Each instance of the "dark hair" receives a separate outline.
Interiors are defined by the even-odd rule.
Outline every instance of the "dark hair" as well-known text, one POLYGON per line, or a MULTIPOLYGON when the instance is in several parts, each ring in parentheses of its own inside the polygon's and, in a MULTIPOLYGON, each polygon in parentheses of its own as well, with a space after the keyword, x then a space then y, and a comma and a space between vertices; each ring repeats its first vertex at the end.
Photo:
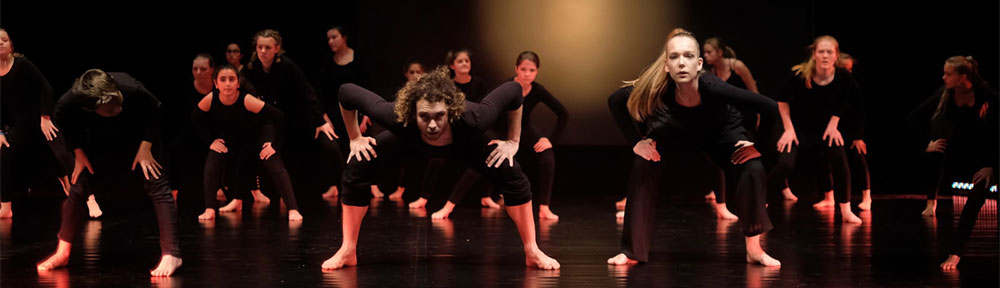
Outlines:
POLYGON ((194 59, 203 58, 207 59, 209 67, 215 68, 216 66, 215 62, 213 58, 210 54, 206 53, 200 53, 196 55, 194 59))
POLYGON ((83 73, 80 77, 76 78, 70 92, 76 95, 84 96, 84 107, 90 109, 96 109, 98 105, 107 104, 116 104, 120 105, 123 101, 123 97, 115 82, 111 76, 104 71, 99 69, 90 69, 83 73))
POLYGON ((422 69, 426 66, 421 62, 421 61, 415 58, 411 58, 407 59, 406 63, 403 67, 403 72, 405 73, 410 69, 408 68, 414 64, 420 65, 422 69))
POLYGON ((344 26, 338 25, 335 25, 331 26, 326 30, 327 32, 331 30, 336 30, 340 33, 342 37, 347 38, 349 38, 349 35, 345 30, 344 26))
POLYGON ((451 50, 446 53, 445 60, 445 65, 446 67, 450 67, 454 62, 460 53, 466 53, 471 59, 472 55, 469 49, 465 48, 460 48, 458 49, 451 50))
POLYGON ((432 103, 443 102, 447 106, 449 121, 453 121, 460 118, 465 109, 465 95, 457 87, 448 72, 450 70, 444 66, 440 66, 414 81, 407 82, 404 87, 397 92, 394 110, 396 117, 396 121, 401 123, 405 126, 415 121, 416 111, 416 103, 422 99, 432 103))
POLYGON ((524 61, 531 61, 536 64, 536 68, 540 68, 540 59, 538 55, 534 52, 532 51, 524 51, 519 54, 516 61, 515 66, 515 67, 519 65, 524 61))
POLYGON ((237 80, 243 80, 240 78, 242 78, 239 71, 236 67, 231 64, 227 63, 225 63, 216 67, 214 71, 213 70, 212 78, 213 80, 217 79, 219 73, 223 70, 232 70, 236 73, 237 80))

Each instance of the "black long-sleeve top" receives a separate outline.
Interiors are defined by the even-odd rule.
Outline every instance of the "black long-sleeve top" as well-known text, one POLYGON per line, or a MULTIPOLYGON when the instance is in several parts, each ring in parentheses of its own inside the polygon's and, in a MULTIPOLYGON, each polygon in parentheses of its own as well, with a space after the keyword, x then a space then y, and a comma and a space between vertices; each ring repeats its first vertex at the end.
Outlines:
MULTIPOLYGON (((801 146, 812 145, 822 143, 822 136, 832 116, 844 117, 850 110, 850 99, 860 99, 860 87, 848 70, 836 68, 834 78, 829 84, 822 86, 813 82, 811 89, 807 88, 804 79, 798 76, 790 76, 777 100, 789 104, 790 116, 796 134, 801 146)), ((858 124, 851 127, 843 127, 850 131, 840 131, 847 136, 860 135, 858 124)))
POLYGON ((540 84, 536 82, 531 83, 532 88, 528 95, 524 95, 522 117, 522 133, 526 139, 532 139, 545 137, 534 124, 532 120, 531 113, 536 106, 541 103, 546 105, 557 117, 557 122, 553 130, 547 137, 553 143, 557 143, 565 129, 568 123, 568 110, 551 93, 540 84))
MULTIPOLYGON (((461 117, 452 121, 453 127, 457 126, 454 132, 459 133, 466 130, 487 131, 504 112, 518 109, 523 103, 521 86, 515 82, 509 81, 502 84, 488 94, 478 103, 465 100, 465 110, 461 117)), ((402 123, 396 121, 396 116, 394 110, 394 102, 390 102, 375 93, 353 84, 345 84, 340 87, 339 97, 341 106, 348 110, 356 110, 369 116, 372 121, 387 128, 397 135, 419 135, 419 129, 414 125, 403 126, 402 123)))
POLYGON ((322 117, 322 107, 315 92, 307 79, 297 65, 283 54, 277 56, 272 65, 269 72, 264 72, 263 67, 259 59, 252 62, 252 68, 243 70, 244 76, 255 88, 256 95, 269 104, 274 105, 290 118, 301 119, 312 127, 322 126, 326 122, 322 117))
POLYGON ((121 113, 113 117, 103 117, 83 107, 93 107, 94 99, 87 96, 74 94, 71 90, 63 94, 56 105, 55 114, 55 119, 64 135, 69 149, 81 148, 90 142, 99 141, 98 138, 113 138, 113 140, 125 140, 125 142, 112 142, 131 145, 140 141, 158 142, 161 131, 160 103, 158 99, 144 87, 142 83, 125 73, 117 72, 108 72, 122 94, 123 98, 121 113), (98 128, 110 126, 117 127, 114 132, 98 128), (101 134, 97 135, 90 133, 99 130, 103 130, 101 134))
POLYGON ((941 87, 909 114, 907 118, 908 124, 918 133, 917 137, 921 140, 918 147, 925 148, 930 141, 938 139, 948 139, 946 152, 956 152, 972 156, 973 163, 968 164, 977 165, 977 168, 986 167, 998 168, 1000 160, 1000 118, 997 113, 998 97, 997 92, 987 87, 977 85, 972 88, 975 96, 975 104, 970 107, 958 107, 953 100, 948 101, 943 113, 937 117, 933 117, 942 96, 945 88, 941 87), (982 109, 985 104, 987 108, 986 115, 981 115, 982 109))
POLYGON ((486 96, 489 91, 485 82, 479 77, 472 76, 469 82, 463 84, 461 83, 455 82, 456 87, 465 94, 467 100, 473 102, 479 102, 486 96))
POLYGON ((11 69, 6 75, 0 76, 0 94, 3 98, 0 104, 0 129, 20 123, 33 123, 37 126, 41 116, 52 116, 54 108, 53 90, 50 84, 33 63, 23 56, 15 56, 11 69))
POLYGON ((249 95, 244 91, 240 91, 239 96, 233 104, 225 105, 221 102, 218 90, 214 90, 209 111, 203 111, 197 107, 191 113, 191 121, 198 129, 198 133, 204 144, 209 145, 216 139, 223 139, 227 145, 254 145, 270 141, 276 149, 280 143, 274 142, 282 138, 284 124, 282 111, 266 103, 259 113, 254 113, 246 109, 245 98, 249 95))

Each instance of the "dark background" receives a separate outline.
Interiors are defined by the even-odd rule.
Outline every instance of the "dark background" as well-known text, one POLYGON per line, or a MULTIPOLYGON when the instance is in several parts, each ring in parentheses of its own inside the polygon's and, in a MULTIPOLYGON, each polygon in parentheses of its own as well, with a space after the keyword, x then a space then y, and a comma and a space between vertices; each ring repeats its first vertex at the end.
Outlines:
POLYGON ((624 139, 612 123, 604 100, 618 85, 618 81, 632 78, 657 55, 667 31, 678 26, 694 32, 699 39, 715 36, 723 37, 754 74, 763 95, 776 95, 793 65, 807 58, 805 47, 818 35, 831 35, 839 39, 841 50, 855 56, 859 61, 854 70, 866 96, 868 120, 867 138, 873 186, 878 193, 915 193, 905 180, 912 179, 913 156, 905 151, 904 115, 941 85, 942 64, 949 55, 973 55, 981 64, 981 73, 993 88, 998 85, 998 1, 938 1, 927 3, 876 3, 872 1, 694 1, 655 2, 649 1, 546 1, 539 4, 510 1, 511 7, 540 13, 520 13, 495 2, 445 1, 353 1, 244 3, 236 1, 220 3, 178 1, 150 2, 87 2, 5 1, 0 12, 0 25, 10 33, 15 51, 28 56, 48 78, 58 95, 67 90, 75 77, 90 68, 129 72, 162 99, 191 85, 190 67, 194 54, 209 51, 221 63, 226 43, 237 42, 243 45, 244 57, 249 59, 251 37, 256 30, 271 28, 279 30, 284 38, 284 49, 309 77, 317 77, 319 59, 330 56, 324 33, 330 25, 346 25, 350 41, 366 71, 366 87, 382 94, 391 93, 403 83, 403 62, 412 56, 430 64, 440 64, 446 50, 464 46, 473 49, 474 74, 495 85, 513 74, 509 66, 518 52, 527 49, 539 51, 545 65, 538 78, 570 109, 571 121, 562 145, 584 154, 611 146, 627 151, 624 139), (546 39, 558 36, 549 29, 534 29, 529 25, 509 25, 510 32, 525 37, 516 39, 486 31, 493 18, 514 23, 571 18, 585 8, 587 24, 603 28, 631 22, 653 23, 645 29, 605 29, 563 37, 577 38, 604 37, 591 47, 565 47, 544 44, 546 39), (614 70, 587 65, 593 62, 616 63, 614 70), (601 56, 586 51, 591 48, 610 52, 601 56), (640 17, 625 12, 647 9, 640 17))

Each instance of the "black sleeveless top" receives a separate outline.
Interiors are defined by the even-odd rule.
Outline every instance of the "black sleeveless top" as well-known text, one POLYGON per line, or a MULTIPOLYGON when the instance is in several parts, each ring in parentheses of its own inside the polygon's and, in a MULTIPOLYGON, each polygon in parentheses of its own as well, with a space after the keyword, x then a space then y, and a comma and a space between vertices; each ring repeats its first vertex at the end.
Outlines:
POLYGON ((220 138, 226 141, 226 146, 235 145, 253 145, 260 137, 262 128, 264 123, 259 115, 247 110, 244 103, 245 99, 248 94, 244 91, 239 91, 238 96, 235 102, 229 105, 222 104, 218 89, 214 89, 211 107, 207 113, 211 124, 212 133, 215 138, 220 138))

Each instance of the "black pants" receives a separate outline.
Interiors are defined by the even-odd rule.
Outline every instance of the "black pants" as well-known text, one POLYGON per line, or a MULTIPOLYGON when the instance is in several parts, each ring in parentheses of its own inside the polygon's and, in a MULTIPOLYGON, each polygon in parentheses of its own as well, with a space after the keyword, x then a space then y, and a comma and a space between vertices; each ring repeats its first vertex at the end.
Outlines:
MULTIPOLYGON (((162 253, 180 257, 179 242, 177 238, 177 218, 174 201, 165 169, 160 169, 162 173, 158 179, 145 180, 141 168, 137 166, 135 171, 124 172, 123 170, 129 169, 135 149, 123 149, 121 151, 87 154, 95 171, 94 176, 84 171, 79 177, 77 182, 71 186, 69 197, 62 205, 62 221, 58 238, 71 244, 80 227, 82 220, 88 217, 87 199, 95 190, 95 182, 107 182, 95 180, 99 178, 122 176, 143 178, 141 187, 152 201, 156 216, 160 233, 160 244, 162 253)), ((160 161, 161 157, 163 153, 154 153, 154 158, 160 161)), ((94 152, 85 148, 84 152, 94 152)), ((116 181, 124 181, 120 179, 112 179, 116 181)))
POLYGON ((234 145, 230 147, 228 153, 219 153, 211 150, 205 160, 204 179, 204 191, 206 208, 215 209, 219 204, 216 198, 216 191, 222 187, 224 182, 232 185, 229 197, 243 200, 248 199, 249 190, 255 187, 256 173, 247 173, 254 169, 245 169, 255 162, 260 161, 271 178, 289 210, 297 209, 297 204, 289 175, 279 154, 276 153, 266 160, 259 160, 259 151, 252 146, 239 147, 234 145))
MULTIPOLYGON (((516 161, 513 167, 505 164, 498 168, 486 168, 485 160, 493 147, 486 145, 490 139, 481 133, 463 133, 453 129, 453 135, 454 143, 448 146, 436 147, 425 144, 416 133, 398 136, 389 131, 382 132, 375 137, 378 144, 375 148, 378 157, 370 161, 358 161, 354 159, 348 163, 343 176, 341 200, 343 204, 353 206, 368 206, 371 198, 370 186, 375 182, 379 167, 394 159, 403 159, 413 157, 423 157, 445 159, 449 161, 457 161, 485 176, 497 187, 504 196, 509 206, 521 205, 531 201, 530 183, 516 161)), ((437 161, 430 161, 427 165, 448 165, 437 161)), ((434 181, 437 179, 423 179, 423 181, 434 181)), ((425 172, 432 173, 432 169, 426 169, 425 172)))
POLYGON ((0 189, 0 201, 8 202, 28 192, 29 188, 38 188, 44 184, 53 184, 57 177, 68 175, 65 167, 72 167, 72 163, 64 163, 62 158, 67 155, 56 155, 65 150, 62 134, 57 134, 57 138, 52 142, 46 141, 36 122, 34 125, 19 125, 11 128, 5 135, 11 147, 0 147, 0 189))
MULTIPOLYGON (((663 176, 663 165, 677 163, 668 161, 652 162, 638 156, 634 158, 628 191, 628 199, 625 210, 624 228, 622 236, 621 250, 628 258, 643 262, 647 261, 655 229, 655 209, 656 199, 663 176)), ((760 160, 754 159, 738 165, 729 162, 733 149, 720 146, 708 151, 702 151, 709 154, 713 160, 724 173, 725 185, 720 185, 718 193, 729 187, 737 205, 736 213, 745 236, 755 236, 771 230, 772 226, 766 211, 766 172, 760 160)), ((674 147, 661 146, 658 150, 665 160, 673 157, 673 153, 680 151, 674 147)), ((725 197, 721 195, 716 198, 725 197)))
POLYGON ((799 163, 815 163, 819 166, 814 169, 819 177, 817 183, 822 192, 828 191, 831 182, 836 202, 841 203, 850 203, 851 189, 851 175, 846 153, 843 146, 837 146, 829 147, 825 142, 813 145, 793 146, 790 153, 779 153, 777 163, 768 176, 769 187, 780 188, 786 187, 785 182, 799 163), (817 161, 802 162, 799 157, 818 157, 817 161))

